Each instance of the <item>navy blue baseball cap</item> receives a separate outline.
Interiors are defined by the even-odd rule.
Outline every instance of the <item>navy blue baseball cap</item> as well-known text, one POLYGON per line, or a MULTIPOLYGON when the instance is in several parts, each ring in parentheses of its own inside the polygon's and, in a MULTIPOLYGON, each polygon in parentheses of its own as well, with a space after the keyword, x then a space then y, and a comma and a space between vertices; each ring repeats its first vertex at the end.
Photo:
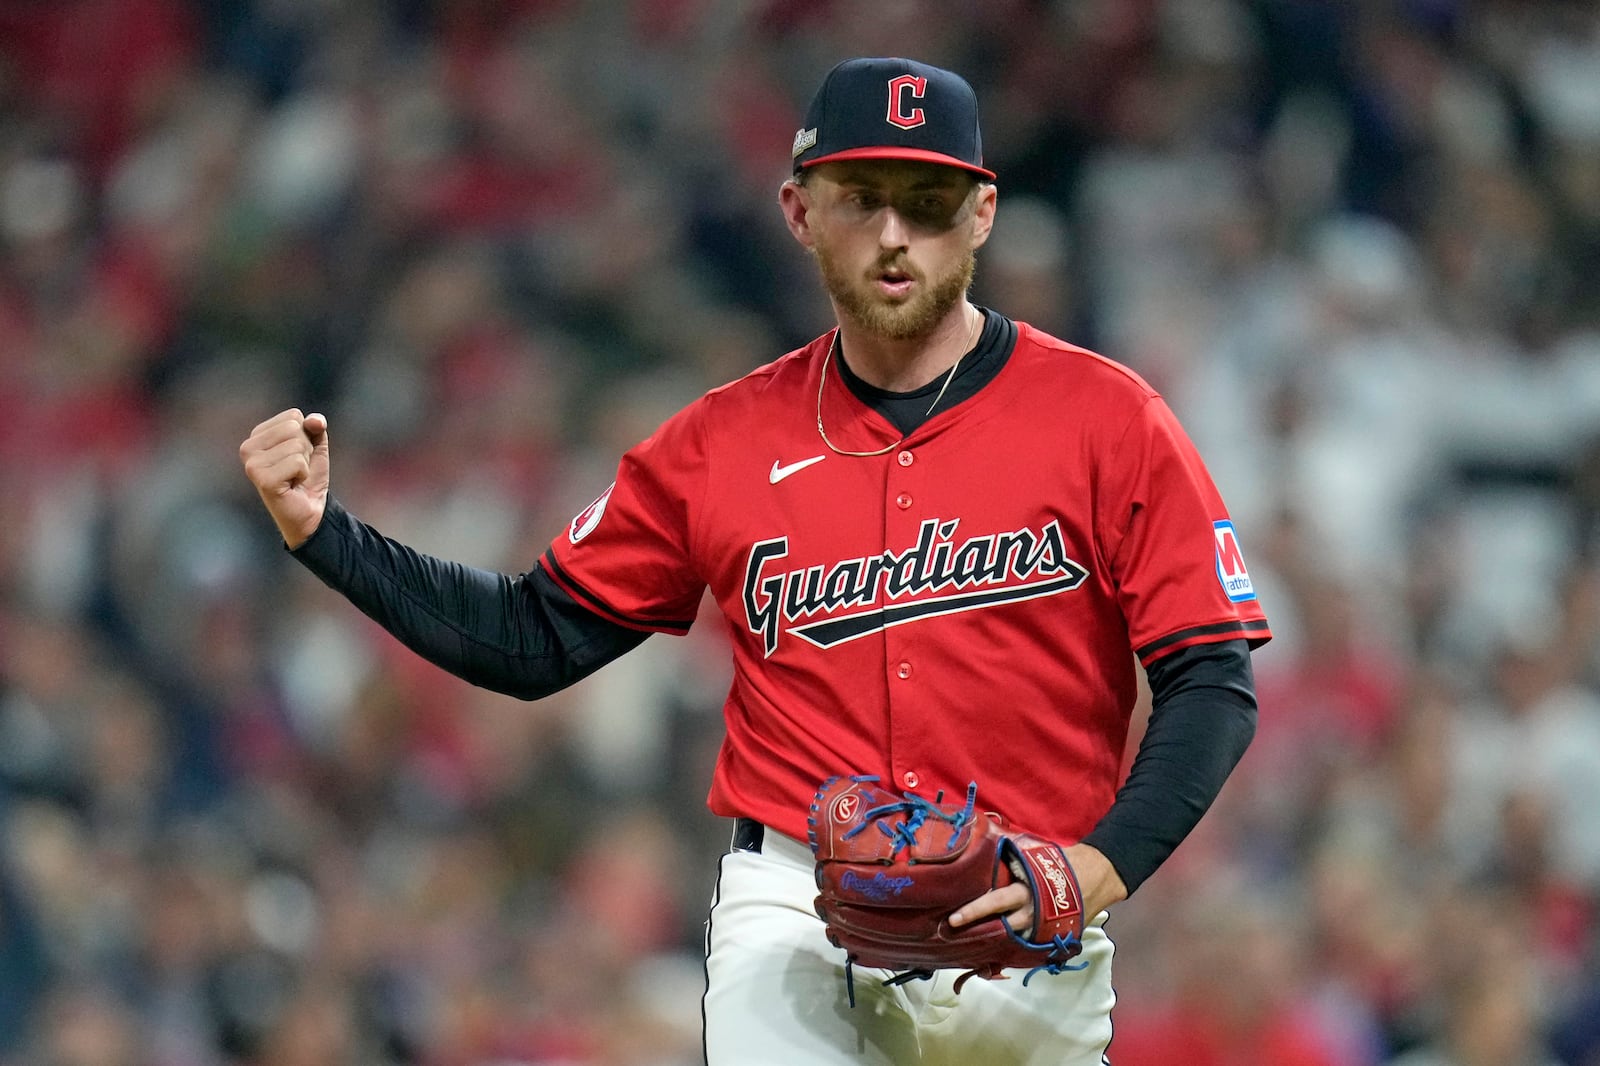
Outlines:
POLYGON ((955 166, 993 181, 996 174, 983 166, 977 99, 971 84, 953 72, 904 58, 857 58, 840 63, 829 72, 809 106, 803 127, 796 134, 793 147, 795 173, 825 162, 852 159, 907 159, 955 166))

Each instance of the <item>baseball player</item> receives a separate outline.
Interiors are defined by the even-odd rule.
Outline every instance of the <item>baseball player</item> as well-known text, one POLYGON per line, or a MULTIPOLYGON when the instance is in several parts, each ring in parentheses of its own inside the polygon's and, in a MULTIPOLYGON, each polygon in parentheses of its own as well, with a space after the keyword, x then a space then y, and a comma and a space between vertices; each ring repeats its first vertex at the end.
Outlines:
MULTIPOLYGON (((1178 845, 1212 801, 1253 735, 1256 710, 1248 651, 1270 638, 1232 522, 1197 453, 1162 398, 1129 369, 968 301, 968 284, 998 208, 994 174, 983 165, 976 94, 956 73, 904 59, 851 59, 827 74, 793 143, 794 170, 778 201, 793 238, 817 260, 838 324, 809 344, 695 401, 622 457, 616 477, 522 576, 493 574, 416 553, 359 521, 330 495, 328 420, 292 409, 260 424, 240 448, 246 470, 295 557, 422 656, 474 683, 532 700, 573 683, 656 633, 684 634, 708 588, 730 626, 734 671, 708 806, 735 823, 732 846, 720 863, 706 933, 705 1049, 710 1066, 873 1064, 1098 1064, 1110 1061, 1113 951, 1104 912, 1140 885, 1178 845), (825 777, 865 773, 907 793, 959 795, 977 781, 984 808, 1061 845, 1077 877, 1087 922, 1075 969, 1030 980, 972 980, 956 995, 954 973, 939 969, 919 980, 843 980, 847 957, 826 938, 806 835, 807 808, 825 777), (1154 708, 1127 782, 1118 783, 1136 690, 1136 659, 1148 676, 1154 708)), ((1022 884, 984 891, 950 915, 951 925, 1027 920, 1033 901, 1022 884)))

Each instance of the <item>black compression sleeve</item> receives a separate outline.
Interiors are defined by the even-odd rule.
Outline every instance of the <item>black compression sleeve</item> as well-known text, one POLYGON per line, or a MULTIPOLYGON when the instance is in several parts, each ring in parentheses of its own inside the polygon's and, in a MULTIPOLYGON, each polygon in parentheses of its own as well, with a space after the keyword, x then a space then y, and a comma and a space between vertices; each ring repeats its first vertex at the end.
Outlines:
POLYGON ((388 538, 356 519, 332 499, 316 532, 291 555, 420 656, 476 685, 524 699, 536 699, 568 686, 641 643, 650 634, 617 625, 579 605, 538 568, 517 578, 427 556, 388 538))
POLYGON ((1129 774, 1111 808, 1085 840, 1105 854, 1131 893, 1166 860, 1208 809, 1254 736, 1257 708, 1248 645, 1243 639, 1183 648, 1150 663, 1147 672, 1153 699, 1150 718, 1129 774))

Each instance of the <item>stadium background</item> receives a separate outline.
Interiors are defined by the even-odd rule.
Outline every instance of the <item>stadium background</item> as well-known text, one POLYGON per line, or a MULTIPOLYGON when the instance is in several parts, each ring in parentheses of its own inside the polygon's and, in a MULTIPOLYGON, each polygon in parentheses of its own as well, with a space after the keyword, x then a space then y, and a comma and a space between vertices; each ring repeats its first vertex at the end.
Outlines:
POLYGON ((725 678, 718 624, 645 647, 572 691, 531 706, 475 691, 414 661, 286 559, 238 467, 235 447, 255 422, 290 404, 330 414, 337 495, 385 531, 438 553, 515 573, 609 481, 616 456, 685 400, 820 333, 828 310, 773 204, 805 98, 832 62, 852 54, 906 54, 961 69, 980 90, 989 163, 1002 175, 999 230, 979 260, 980 299, 1132 365, 1168 394, 1229 498, 1279 638, 1257 658, 1263 713, 1257 741, 1209 819, 1140 895, 1119 909, 1118 1066, 1594 1066, 1600 1055, 1600 18, 1593 3, 1267 0, 989 0, 985 3, 494 0, 7 0, 0 4, 0 1063, 99 1066, 366 1064, 671 1066, 698 1061, 699 931, 725 829, 702 806, 725 678))

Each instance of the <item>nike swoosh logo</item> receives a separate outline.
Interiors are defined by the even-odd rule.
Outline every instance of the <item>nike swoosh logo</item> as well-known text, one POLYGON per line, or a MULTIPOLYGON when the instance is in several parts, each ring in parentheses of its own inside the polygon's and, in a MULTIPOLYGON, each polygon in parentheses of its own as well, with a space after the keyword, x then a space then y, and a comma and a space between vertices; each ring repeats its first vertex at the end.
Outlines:
POLYGON ((827 455, 818 455, 784 466, 775 460, 769 475, 769 483, 775 485, 789 476, 824 460, 827 455))

